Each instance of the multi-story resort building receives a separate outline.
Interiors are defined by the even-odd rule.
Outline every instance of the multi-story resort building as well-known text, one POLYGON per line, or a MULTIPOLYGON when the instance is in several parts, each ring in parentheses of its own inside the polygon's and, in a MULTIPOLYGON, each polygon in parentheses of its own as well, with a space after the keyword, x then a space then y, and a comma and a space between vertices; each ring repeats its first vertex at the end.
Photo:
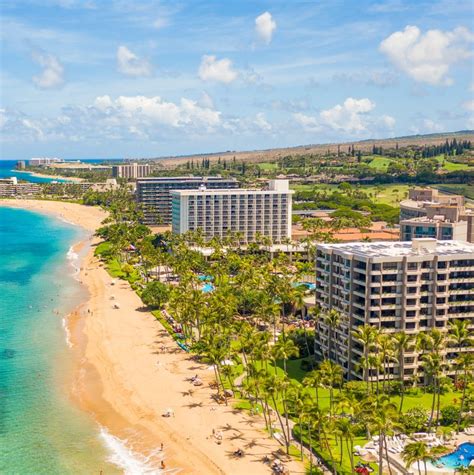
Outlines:
POLYGON ((149 164, 145 164, 131 163, 133 164, 117 165, 112 166, 112 177, 117 178, 133 179, 144 178, 150 174, 151 168, 149 164))
MULTIPOLYGON (((322 321, 316 334, 321 349, 317 357, 330 357, 343 366, 348 379, 362 379, 363 375, 360 365, 364 350, 360 342, 353 337, 352 333, 359 325, 369 324, 391 333, 402 331, 413 335, 435 328, 446 331, 451 320, 466 319, 474 326, 474 244, 457 241, 441 241, 427 238, 404 242, 325 244, 317 245, 316 270, 316 303, 323 311, 336 310, 341 316, 341 324, 332 329, 322 321)), ((413 346, 404 356, 404 379, 410 380, 418 374, 417 370, 421 362, 421 356, 413 346)), ((389 378, 400 378, 397 364, 391 362, 389 378)), ((447 359, 455 358, 459 351, 468 350, 450 347, 446 353, 447 359)), ((377 373, 373 370, 367 375, 372 380, 377 378, 377 373)))
POLYGON ((24 197, 38 195, 41 191, 41 187, 39 184, 27 182, 23 183, 19 183, 16 177, 0 179, 0 197, 24 197))
POLYGON ((202 185, 209 189, 229 189, 238 188, 238 182, 233 178, 223 178, 219 176, 207 177, 185 176, 183 177, 151 177, 137 180, 136 196, 138 201, 143 207, 145 224, 153 225, 160 224, 171 224, 171 190, 199 189, 202 185))
POLYGON ((64 161, 63 160, 59 158, 39 157, 37 158, 31 158, 27 163, 31 166, 39 166, 48 165, 54 163, 61 163, 64 161))
POLYGON ((270 180, 266 189, 259 190, 249 189, 224 189, 210 190, 204 186, 196 190, 178 190, 172 191, 172 231, 179 234, 189 231, 201 230, 206 242, 214 237, 225 237, 232 234, 242 243, 254 242, 259 235, 270 238, 271 242, 276 244, 284 242, 291 237, 292 192, 289 188, 289 180, 270 180))
POLYGON ((428 237, 443 240, 458 240, 474 242, 474 210, 465 207, 465 200, 463 196, 457 195, 440 195, 437 189, 425 188, 416 188, 409 190, 409 198, 400 203, 400 234, 402 240, 406 241, 416 238, 428 237))

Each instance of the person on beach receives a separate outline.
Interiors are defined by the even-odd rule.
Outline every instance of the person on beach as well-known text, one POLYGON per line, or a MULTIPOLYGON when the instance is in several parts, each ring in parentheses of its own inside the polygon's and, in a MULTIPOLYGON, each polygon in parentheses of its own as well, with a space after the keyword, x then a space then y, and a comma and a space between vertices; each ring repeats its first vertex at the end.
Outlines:
POLYGON ((165 465, 164 460, 161 460, 160 468, 163 469, 165 469, 165 465))
POLYGON ((160 450, 163 451, 164 445, 165 444, 161 443, 160 450))

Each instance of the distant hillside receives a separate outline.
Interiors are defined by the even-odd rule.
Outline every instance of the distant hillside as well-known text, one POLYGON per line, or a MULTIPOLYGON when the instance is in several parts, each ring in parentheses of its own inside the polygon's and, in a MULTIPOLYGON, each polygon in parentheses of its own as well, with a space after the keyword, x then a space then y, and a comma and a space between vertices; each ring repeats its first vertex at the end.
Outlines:
POLYGON ((468 140, 474 141, 474 131, 471 130, 453 132, 407 136, 383 139, 370 139, 366 140, 337 143, 319 144, 314 144, 292 147, 263 150, 245 151, 229 151, 207 154, 202 154, 159 158, 161 164, 167 167, 192 160, 208 159, 214 161, 220 158, 232 159, 234 156, 238 161, 262 162, 278 160, 281 156, 311 154, 321 155, 329 151, 335 153, 339 146, 341 151, 347 151, 348 147, 354 145, 356 150, 367 151, 371 151, 374 144, 388 148, 395 147, 398 142, 398 147, 411 146, 434 145, 442 143, 447 139, 468 140))

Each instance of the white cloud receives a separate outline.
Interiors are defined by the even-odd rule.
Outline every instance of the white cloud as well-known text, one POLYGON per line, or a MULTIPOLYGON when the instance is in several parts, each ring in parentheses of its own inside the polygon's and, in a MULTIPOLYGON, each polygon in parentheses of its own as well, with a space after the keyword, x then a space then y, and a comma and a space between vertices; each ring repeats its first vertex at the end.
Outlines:
POLYGON ((203 91, 199 100, 198 103, 201 107, 212 109, 214 109, 214 103, 212 97, 205 91, 203 91))
POLYGON ((267 11, 255 18, 255 29, 257 34, 261 40, 268 44, 270 43, 272 39, 273 33, 276 29, 277 25, 273 19, 271 14, 267 11))
POLYGON ((407 25, 403 31, 397 31, 382 41, 379 48, 381 52, 385 54, 397 68, 406 73, 418 82, 423 82, 433 85, 451 85, 453 81, 449 74, 451 65, 471 57, 470 44, 473 40, 474 36, 469 30, 463 27, 458 27, 451 31, 429 30, 423 34, 418 27, 407 25))
POLYGON ((117 48, 117 65, 119 72, 127 76, 140 77, 150 76, 152 73, 152 68, 149 62, 145 60, 140 58, 125 46, 122 45, 117 48))
POLYGON ((321 111, 320 118, 323 124, 333 129, 349 132, 361 132, 366 130, 365 122, 362 115, 369 112, 375 107, 375 103, 366 98, 360 99, 354 99, 349 97, 344 101, 343 106, 339 104, 330 109, 321 111))
POLYGON ((228 58, 224 58, 218 61, 215 55, 204 55, 202 58, 198 73, 200 78, 204 81, 214 81, 226 83, 230 83, 236 79, 238 75, 236 71, 232 69, 232 62, 228 58))
POLYGON ((142 96, 120 96, 115 98, 106 95, 97 97, 93 103, 83 106, 72 106, 64 107, 59 115, 51 119, 46 116, 32 117, 10 110, 0 110, 0 122, 2 130, 2 141, 17 141, 21 138, 27 141, 42 140, 46 141, 59 140, 82 140, 95 141, 114 140, 123 141, 147 138, 152 141, 157 141, 174 138, 175 140, 185 134, 201 136, 205 134, 212 134, 223 127, 221 112, 209 107, 203 107, 196 102, 187 98, 182 98, 175 103, 156 96, 152 97, 142 96))
POLYGON ((178 104, 172 102, 168 102, 157 96, 153 97, 141 96, 120 96, 113 101, 108 95, 96 98, 94 105, 100 112, 106 112, 109 117, 113 117, 125 123, 129 121, 131 125, 139 126, 140 125, 148 126, 159 125, 159 124, 176 128, 187 126, 210 128, 217 126, 220 122, 220 112, 199 106, 196 102, 186 98, 182 98, 178 104))
POLYGON ((43 89, 48 89, 60 87, 64 82, 64 67, 56 56, 41 51, 39 52, 34 52, 32 56, 34 61, 40 65, 43 69, 41 73, 38 75, 33 76, 32 80, 37 86, 43 89))
POLYGON ((320 131, 321 127, 318 120, 314 117, 301 113, 297 112, 299 113, 294 113, 293 116, 294 120, 300 125, 307 131, 320 131))
POLYGON ((350 97, 345 100, 343 104, 338 104, 331 108, 321 111, 318 116, 307 115, 300 112, 292 114, 293 118, 306 132, 324 132, 330 134, 345 134, 345 136, 358 136, 390 131, 394 128, 396 122, 394 118, 388 115, 374 116, 370 113, 375 109, 375 103, 368 98, 356 99, 350 97))
POLYGON ((264 113, 259 112, 261 113, 257 113, 255 118, 254 123, 260 130, 268 132, 272 130, 272 126, 266 119, 264 113))
POLYGON ((424 119, 418 120, 416 125, 410 128, 412 133, 417 134, 436 133, 445 131, 445 128, 440 124, 431 119, 425 118, 424 119))
POLYGON ((392 116, 387 115, 383 115, 380 119, 380 122, 388 129, 393 129, 395 125, 396 121, 392 116))

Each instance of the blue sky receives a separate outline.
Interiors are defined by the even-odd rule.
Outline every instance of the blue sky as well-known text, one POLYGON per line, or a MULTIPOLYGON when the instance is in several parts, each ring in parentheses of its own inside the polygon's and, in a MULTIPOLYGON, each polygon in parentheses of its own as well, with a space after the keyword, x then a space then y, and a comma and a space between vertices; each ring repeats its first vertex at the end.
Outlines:
POLYGON ((65 158, 108 157, 146 157, 231 150, 244 150, 446 131, 474 128, 472 1, 336 0, 275 1, 55 0, 1 1, 1 99, 0 104, 1 158, 27 158, 40 155, 60 156, 65 158))

